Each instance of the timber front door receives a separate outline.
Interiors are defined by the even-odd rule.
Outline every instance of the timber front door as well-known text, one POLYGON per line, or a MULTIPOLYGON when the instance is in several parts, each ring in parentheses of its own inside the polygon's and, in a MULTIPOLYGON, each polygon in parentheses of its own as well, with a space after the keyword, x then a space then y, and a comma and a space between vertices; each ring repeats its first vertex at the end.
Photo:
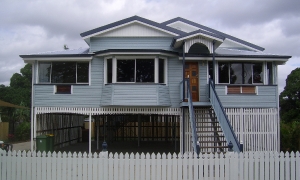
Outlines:
POLYGON ((186 62, 185 67, 185 77, 190 79, 190 89, 192 93, 192 100, 195 101, 199 101, 199 91, 198 74, 198 62, 186 62))

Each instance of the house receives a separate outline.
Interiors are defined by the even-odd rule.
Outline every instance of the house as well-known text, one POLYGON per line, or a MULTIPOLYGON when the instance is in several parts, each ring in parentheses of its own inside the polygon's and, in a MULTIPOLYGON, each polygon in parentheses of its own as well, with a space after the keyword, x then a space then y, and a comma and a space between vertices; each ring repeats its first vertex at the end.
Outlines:
MULTIPOLYGON (((55 134, 55 144, 59 146, 77 142, 81 135, 81 127, 85 117, 94 118, 98 136, 103 139, 110 140, 119 140, 134 139, 139 143, 145 141, 180 141, 180 152, 196 151, 197 147, 203 152, 226 151, 229 143, 234 151, 279 151, 280 138, 279 133, 278 66, 286 63, 291 56, 268 54, 263 52, 264 48, 180 17, 159 23, 138 16, 134 16, 87 31, 80 34, 83 40, 88 44, 88 48, 70 49, 19 56, 26 62, 33 64, 32 105, 32 143, 37 135, 51 133, 55 134)), ((91 151, 91 138, 89 138, 89 148, 91 151)))

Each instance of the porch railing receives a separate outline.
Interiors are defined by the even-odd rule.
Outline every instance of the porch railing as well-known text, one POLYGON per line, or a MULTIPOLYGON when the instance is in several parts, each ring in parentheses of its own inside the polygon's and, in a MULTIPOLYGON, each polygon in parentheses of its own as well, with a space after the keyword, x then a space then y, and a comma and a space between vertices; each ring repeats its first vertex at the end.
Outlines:
POLYGON ((210 101, 214 110, 220 125, 222 129, 226 140, 227 140, 228 144, 232 143, 233 147, 232 146, 233 151, 237 152, 241 152, 243 151, 243 147, 239 142, 235 133, 233 129, 225 112, 224 108, 221 103, 219 98, 214 87, 214 83, 211 78, 209 81, 209 95, 210 101))
POLYGON ((190 90, 190 82, 189 78, 186 78, 184 84, 185 82, 185 99, 182 100, 188 100, 189 116, 190 123, 192 132, 192 144, 194 151, 194 152, 199 153, 200 151, 199 143, 197 142, 198 138, 196 130, 195 114, 194 111, 192 99, 192 94, 190 90))

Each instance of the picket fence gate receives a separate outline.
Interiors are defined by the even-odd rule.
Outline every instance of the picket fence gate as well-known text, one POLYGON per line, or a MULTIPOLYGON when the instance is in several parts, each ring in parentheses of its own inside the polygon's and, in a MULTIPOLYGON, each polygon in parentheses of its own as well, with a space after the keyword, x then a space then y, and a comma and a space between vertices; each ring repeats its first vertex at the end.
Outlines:
POLYGON ((72 153, 60 152, 48 153, 24 152, 10 152, 0 151, 0 179, 5 180, 54 180, 58 179, 69 180, 95 180, 101 179, 108 180, 113 179, 120 180, 124 179, 129 180, 155 179, 172 180, 182 179, 187 180, 203 179, 206 180, 217 180, 221 179, 234 180, 240 179, 249 180, 257 179, 264 180, 279 180, 277 179, 293 180, 300 179, 300 152, 285 153, 271 152, 256 152, 234 153, 202 154, 198 155, 190 153, 184 154, 138 154, 122 154, 95 153, 91 154, 83 153, 72 153))

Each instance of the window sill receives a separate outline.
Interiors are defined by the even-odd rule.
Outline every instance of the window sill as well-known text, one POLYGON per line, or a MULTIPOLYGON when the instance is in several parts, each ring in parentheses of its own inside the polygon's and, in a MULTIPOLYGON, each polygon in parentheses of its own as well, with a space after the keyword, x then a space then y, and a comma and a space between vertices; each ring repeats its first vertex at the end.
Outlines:
POLYGON ((33 85, 70 85, 79 86, 84 85, 82 86, 87 86, 90 84, 88 83, 77 84, 67 83, 50 83, 52 84, 48 83, 38 83, 33 85))

